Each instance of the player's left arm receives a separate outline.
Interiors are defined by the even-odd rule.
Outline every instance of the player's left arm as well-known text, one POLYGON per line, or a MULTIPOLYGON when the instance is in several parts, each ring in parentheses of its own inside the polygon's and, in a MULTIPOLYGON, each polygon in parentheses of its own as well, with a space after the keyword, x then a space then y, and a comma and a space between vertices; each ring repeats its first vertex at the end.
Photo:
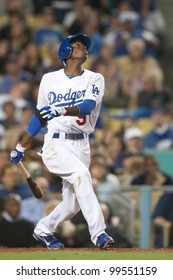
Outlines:
POLYGON ((90 115, 91 113, 95 108, 98 102, 102 99, 104 92, 104 79, 102 75, 101 74, 97 74, 97 76, 94 76, 94 78, 90 83, 86 92, 84 101, 80 104, 76 106, 79 108, 79 116, 90 115))

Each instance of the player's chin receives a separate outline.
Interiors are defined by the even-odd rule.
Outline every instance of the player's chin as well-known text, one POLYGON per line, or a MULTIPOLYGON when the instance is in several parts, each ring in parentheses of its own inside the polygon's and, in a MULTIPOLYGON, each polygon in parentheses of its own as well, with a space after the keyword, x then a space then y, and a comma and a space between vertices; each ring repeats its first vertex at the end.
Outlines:
POLYGON ((81 58, 82 63, 83 63, 87 60, 88 56, 88 54, 84 56, 81 58))

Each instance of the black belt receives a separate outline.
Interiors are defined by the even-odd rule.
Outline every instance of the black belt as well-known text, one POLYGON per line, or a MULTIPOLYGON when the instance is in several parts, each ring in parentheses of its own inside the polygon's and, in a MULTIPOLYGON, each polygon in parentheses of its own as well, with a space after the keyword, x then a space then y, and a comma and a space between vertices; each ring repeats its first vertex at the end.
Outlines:
MULTIPOLYGON (((86 138, 85 137, 83 133, 76 134, 72 133, 65 133, 65 139, 74 140, 78 140, 86 138)), ((60 133, 54 133, 53 136, 53 138, 60 138, 60 133)))

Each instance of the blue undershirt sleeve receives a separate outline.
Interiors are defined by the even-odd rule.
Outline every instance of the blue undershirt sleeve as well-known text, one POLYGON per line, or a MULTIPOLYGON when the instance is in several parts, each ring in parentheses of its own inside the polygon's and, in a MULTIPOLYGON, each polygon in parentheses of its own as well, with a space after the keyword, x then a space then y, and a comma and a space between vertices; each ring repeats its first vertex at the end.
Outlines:
POLYGON ((93 100, 91 100, 87 99, 89 100, 84 100, 84 102, 76 106, 78 107, 80 112, 79 115, 80 116, 90 115, 93 110, 95 107, 96 106, 96 102, 93 100))
POLYGON ((38 132, 39 132, 42 127, 41 123, 38 117, 34 114, 33 115, 31 118, 27 128, 27 132, 32 136, 36 136, 38 132))

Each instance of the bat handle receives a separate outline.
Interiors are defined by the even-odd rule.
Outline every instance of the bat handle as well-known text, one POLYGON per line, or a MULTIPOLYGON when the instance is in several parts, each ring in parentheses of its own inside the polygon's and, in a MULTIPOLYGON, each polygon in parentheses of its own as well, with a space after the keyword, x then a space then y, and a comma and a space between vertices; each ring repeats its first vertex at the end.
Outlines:
POLYGON ((29 173, 26 169, 21 161, 19 161, 18 164, 20 166, 23 173, 26 178, 27 179, 31 177, 29 173))

